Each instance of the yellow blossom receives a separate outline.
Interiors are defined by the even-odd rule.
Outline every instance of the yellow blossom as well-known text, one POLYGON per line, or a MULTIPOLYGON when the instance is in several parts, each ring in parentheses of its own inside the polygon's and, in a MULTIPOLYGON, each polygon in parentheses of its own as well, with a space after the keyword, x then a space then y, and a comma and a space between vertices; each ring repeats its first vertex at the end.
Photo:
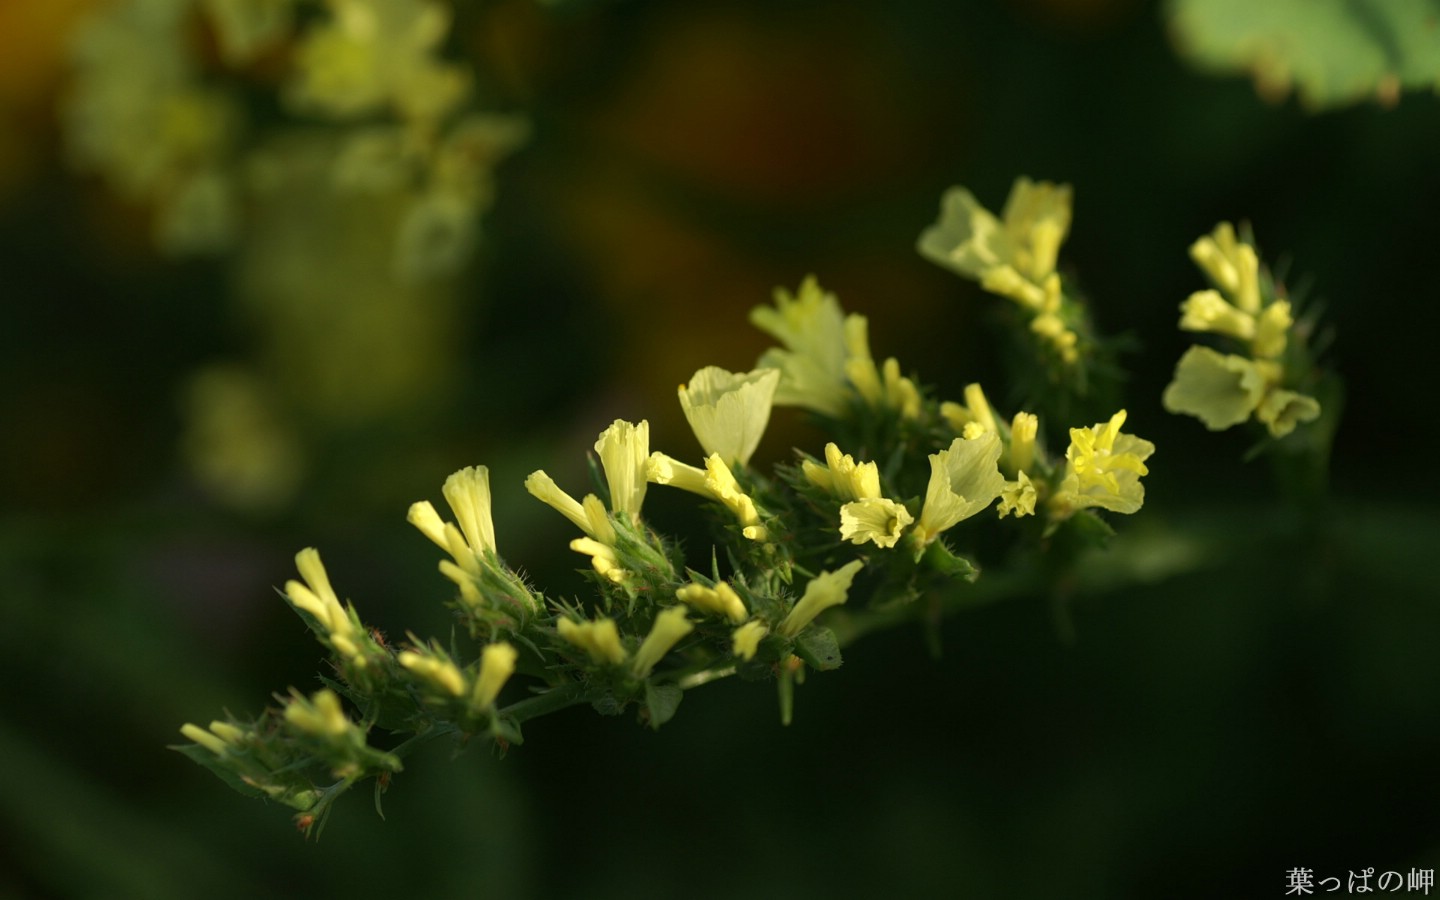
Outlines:
POLYGON ((399 664, 431 685, 439 688, 453 697, 460 697, 465 691, 466 684, 464 676, 451 660, 440 655, 427 652, 423 653, 409 650, 400 653, 397 658, 399 664))
POLYGON ((878 409, 886 408, 896 410, 905 418, 917 418, 921 405, 919 390, 911 380, 901 375, 898 361, 892 357, 886 360, 882 368, 877 369, 869 348, 868 335, 868 320, 863 316, 852 314, 846 318, 844 331, 847 351, 845 374, 855 390, 870 407, 878 409))
POLYGON ((1139 478, 1149 472, 1143 461, 1153 454, 1155 448, 1151 442, 1120 432, 1128 413, 1121 409, 1106 423, 1100 423, 1090 428, 1071 428, 1071 443, 1066 452, 1066 473, 1052 502, 1061 513, 1087 507, 1096 506, 1119 513, 1134 513, 1143 505, 1144 489, 1139 478))
POLYGON ((986 431, 971 439, 956 438, 948 448, 930 456, 931 474, 922 511, 913 533, 922 546, 931 542, 942 532, 988 507, 1001 493, 1006 480, 997 467, 1002 448, 999 436, 995 431, 986 431))
POLYGON ((763 523, 758 509, 751 498, 741 489, 732 472, 718 454, 711 454, 706 460, 706 468, 702 469, 683 463, 659 451, 651 454, 647 464, 647 479, 652 482, 680 488, 720 502, 732 512, 742 526, 742 534, 752 540, 762 541, 767 539, 768 533, 763 523))
POLYGON ((718 581, 713 588, 693 582, 682 586, 676 590, 676 598, 695 608, 729 618, 732 622, 737 624, 745 621, 748 613, 742 600, 736 591, 726 582, 718 581))
POLYGON ((1230 304, 1215 290, 1193 292, 1181 306, 1182 316, 1179 326, 1182 330, 1217 333, 1248 341, 1255 337, 1256 321, 1254 316, 1230 304))
POLYGON ((712 366, 697 371, 689 383, 678 388, 679 400, 685 416, 706 454, 718 454, 727 465, 747 464, 765 431, 781 375, 780 369, 764 368, 740 375, 712 366))
POLYGON ((1003 518, 1012 512, 1016 518, 1034 514, 1037 500, 1037 492, 1031 480, 1023 470, 1018 472, 1016 481, 1007 481, 1000 495, 1000 501, 997 507, 999 517, 1003 518))
POLYGON ((470 701, 471 707, 478 710, 488 709, 493 705, 501 690, 514 671, 519 652, 510 644, 502 641, 487 645, 481 653, 480 671, 473 688, 470 701))
POLYGON ((1259 359, 1278 359, 1285 351, 1289 330, 1293 323, 1290 302, 1283 300, 1275 300, 1267 306, 1258 317, 1252 345, 1252 354, 1259 359))
POLYGON ((750 320, 758 328, 776 338, 785 347, 768 349, 760 358, 759 367, 780 369, 782 375, 774 396, 774 404, 802 406, 835 418, 844 415, 850 394, 845 367, 847 356, 844 315, 834 294, 822 290, 814 276, 808 276, 795 296, 783 289, 775 290, 775 307, 761 306, 751 310, 750 320))
POLYGON ((583 504, 558 487, 550 476, 542 470, 537 470, 527 477, 525 484, 527 491, 540 500, 555 509, 576 525, 589 536, 612 546, 616 539, 613 527, 606 516, 603 505, 595 495, 587 495, 583 504))
POLYGON ((1227 222, 1220 222, 1210 235, 1199 238, 1190 248, 1190 257, 1230 299, 1240 311, 1252 315, 1260 313, 1259 260, 1254 247, 1237 239, 1233 226, 1227 222))
POLYGON ((357 643, 358 635, 350 614, 341 604, 331 585, 317 550, 307 547, 296 555, 296 564, 305 584, 290 579, 285 586, 285 593, 293 606, 311 615, 323 630, 326 638, 337 653, 363 668, 366 661, 357 643))
POLYGON ((180 730, 182 734, 191 741, 204 747, 217 756, 224 756, 234 742, 223 735, 218 731, 217 727, 228 723, 213 722, 209 731, 191 723, 185 723, 180 730))
POLYGON ((569 643, 585 651, 595 662, 614 664, 622 663, 628 657, 620 641, 616 624, 611 618, 603 618, 591 621, 576 622, 566 618, 561 618, 556 625, 560 637, 569 643))
POLYGON ((853 560, 833 572, 823 571, 807 584, 804 594, 778 626, 778 633, 787 638, 794 638, 822 611, 832 606, 843 604, 856 574, 864 565, 863 560, 853 560))
POLYGON ((664 610, 657 615, 650 631, 637 650, 632 661, 632 673, 636 678, 643 679, 649 676, 654 667, 679 641, 693 630, 694 626, 687 618, 684 606, 672 606, 664 610))
POLYGON ((609 489, 611 510, 618 514, 627 514, 633 522, 639 515, 648 484, 646 477, 646 462, 649 456, 649 422, 644 420, 637 425, 618 419, 602 432, 594 447, 601 461, 609 489))
POLYGON ((1255 417, 1266 425, 1272 437, 1279 438, 1286 436, 1300 423, 1313 421, 1319 417, 1321 410, 1320 404, 1315 398, 1288 390, 1276 388, 1270 391, 1256 408, 1255 417))
POLYGON ((732 634, 732 652, 737 656, 746 661, 752 660, 757 653, 760 641, 769 633, 768 627, 762 622, 758 620, 752 620, 736 628, 732 634))
POLYGON ((962 187, 952 188, 943 196, 940 219, 921 235, 918 248, 922 255, 965 276, 980 280, 987 272, 1007 266, 1032 285, 1042 285, 1054 271, 1059 249, 1068 231, 1071 218, 1071 187, 1047 182, 1034 182, 1021 176, 1015 181, 999 220, 979 204, 969 190, 962 187))
POLYGON ((307 700, 296 693, 285 707, 284 719, 299 731, 316 737, 333 738, 345 735, 353 725, 345 714, 339 698, 331 689, 325 688, 315 693, 307 700))
POLYGON ((1038 418, 1034 413, 1020 412, 1013 417, 1010 432, 1011 437, 1007 461, 1010 470, 1020 471, 1030 469, 1034 461, 1038 428, 1038 418))
POLYGON ((1162 402, 1168 412, 1196 416, 1212 431, 1223 430, 1248 419, 1260 403, 1267 389, 1267 380, 1259 367, 1249 359, 1233 354, 1222 354, 1208 347, 1196 345, 1191 347, 1178 362, 1173 379, 1164 391, 1162 402))
POLYGON ((870 541, 882 548, 890 548, 895 546, 905 528, 913 522, 913 517, 904 505, 892 500, 876 497, 852 501, 843 505, 840 511, 841 520, 840 533, 842 538, 858 545, 870 541))
POLYGON ((802 461, 802 470, 809 481, 843 501, 881 497, 878 467, 874 462, 856 463, 851 455, 841 453, 837 445, 832 442, 826 445, 825 452, 827 465, 822 467, 808 460, 802 461))

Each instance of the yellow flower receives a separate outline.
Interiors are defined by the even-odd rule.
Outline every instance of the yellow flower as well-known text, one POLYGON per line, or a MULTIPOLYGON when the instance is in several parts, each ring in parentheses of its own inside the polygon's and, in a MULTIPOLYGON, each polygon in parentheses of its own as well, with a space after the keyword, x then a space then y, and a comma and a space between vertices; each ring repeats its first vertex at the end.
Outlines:
POLYGON ((311 615, 323 629, 325 638, 337 653, 363 668, 366 661, 357 643, 358 634, 349 612, 340 602, 331 585, 317 549, 307 547, 296 555, 296 564, 305 584, 292 580, 286 583, 285 594, 293 606, 311 615))
POLYGON ((1283 300, 1275 300, 1267 306, 1258 317, 1252 345, 1252 352, 1255 357, 1261 359, 1278 359, 1285 351, 1289 330, 1293 323, 1290 302, 1283 300))
POLYGON ((1190 248, 1190 257, 1230 299, 1241 312, 1254 315, 1260 312, 1259 274, 1259 261, 1254 247, 1237 239, 1232 224, 1221 221, 1210 235, 1198 239, 1190 248))
POLYGON ((842 538, 858 545, 870 541, 882 548, 890 548, 896 545, 904 529, 915 520, 905 506, 892 500, 877 497, 857 500, 844 504, 840 511, 841 520, 840 533, 842 538))
POLYGON ((706 454, 718 454, 727 465, 747 464, 765 431, 782 371, 778 369, 757 369, 749 373, 737 374, 712 366, 696 371, 689 384, 679 387, 679 399, 685 416, 706 454))
POLYGON ((994 270, 1008 267, 1031 285, 1043 285, 1054 271, 1059 249, 1068 231, 1071 218, 1071 187, 1047 182, 1035 182, 1022 176, 1015 181, 1000 220, 979 204, 968 189, 953 187, 943 196, 940 220, 922 233, 918 247, 921 254, 939 264, 978 281, 994 270))
POLYGON ((597 620, 576 622, 566 618, 561 618, 556 625, 560 637, 569 643, 587 652, 594 661, 599 663, 620 664, 628 657, 620 641, 616 624, 611 618, 602 618, 597 620))
POLYGON ((864 565, 863 560, 853 560, 833 572, 823 571, 807 584, 804 594, 778 626, 778 633, 787 638, 793 638, 803 630, 819 613, 828 608, 845 602, 855 575, 864 565))
POLYGON ((519 652, 510 644, 502 641, 487 645, 481 653, 480 671, 471 694, 470 704, 473 709, 480 710, 491 708, 504 685, 513 673, 519 652))
POLYGON ((775 290, 775 307, 759 306, 750 312, 751 323, 780 341, 784 348, 771 348, 760 357, 759 367, 779 369, 782 373, 774 397, 774 404, 801 406, 838 419, 845 412, 850 393, 845 366, 847 355, 844 314, 835 296, 822 290, 813 275, 805 279, 796 296, 783 289, 775 290))
POLYGON ((350 719, 345 715, 339 697, 327 687, 314 694, 307 700, 298 694, 294 695, 284 710, 284 719, 301 732, 312 736, 333 739, 344 735, 353 727, 350 719))
POLYGON ((1143 505, 1144 489, 1139 479, 1149 471, 1143 462, 1155 451, 1152 443, 1120 431, 1128 414, 1122 409, 1108 421, 1089 428, 1071 428, 1071 443, 1066 452, 1066 472, 1053 502, 1062 515, 1084 507, 1096 506, 1119 513, 1134 513, 1143 505))
POLYGON ((1194 292, 1181 306, 1182 316, 1179 326, 1182 330, 1218 333, 1249 341, 1255 337, 1256 327, 1255 316, 1241 310, 1227 302, 1216 289, 1194 292))
POLYGON ((575 501, 570 495, 558 487, 550 476, 542 470, 537 470, 527 477, 525 484, 527 491, 559 512, 579 527, 590 537, 609 546, 613 546, 616 540, 614 529, 607 516, 603 504, 594 494, 587 494, 583 503, 575 501))
POLYGON ((1023 470, 1030 469, 1034 461, 1038 428, 1038 417, 1033 413, 1019 412, 1012 419, 1007 463, 1009 468, 1023 474, 1023 470))
POLYGON ((886 360, 881 369, 877 369, 869 348, 868 337, 868 320, 863 316, 852 314, 845 321, 845 334, 847 353, 844 372, 856 391, 869 406, 876 409, 894 409, 906 418, 918 418, 921 406, 919 390, 911 380, 901 375, 898 361, 893 357, 886 360))
POLYGON ((1321 410, 1319 402, 1312 397, 1287 390, 1277 388, 1270 391, 1257 407, 1255 414, 1257 419, 1264 423, 1272 436, 1278 439, 1287 435, 1300 423, 1313 421, 1319 417, 1321 410))
POLYGON ((647 479, 654 483, 673 486, 719 501, 733 513, 742 526, 742 534, 751 540, 764 541, 768 536, 759 511, 750 497, 742 491, 732 472, 718 454, 712 454, 707 458, 705 470, 688 465, 657 451, 650 456, 647 465, 647 479))
POLYGON ((654 667, 679 641, 693 630, 694 626, 686 617, 686 609, 682 606, 673 606, 664 610, 657 615, 650 631, 637 650, 632 661, 632 672, 636 678, 643 679, 649 676, 654 667))
POLYGON ((451 660, 436 653, 411 651, 407 650, 400 653, 397 658, 399 664, 416 675, 429 684, 440 689, 453 697, 460 697, 466 690, 466 681, 463 675, 451 660))
POLYGON ((999 435, 993 431, 986 431, 971 439, 956 438, 948 448, 930 456, 931 472, 924 505, 913 533, 922 546, 931 542, 942 532, 988 507, 999 496, 1006 482, 998 467, 1002 447, 999 435))
POLYGON ((744 622, 748 613, 741 598, 727 582, 720 581, 712 588, 693 582, 682 586, 676 590, 676 598, 695 608, 726 617, 736 624, 744 622))
POLYGON ((1165 389, 1162 400, 1165 409, 1171 413, 1192 415, 1200 419, 1212 431, 1223 430, 1248 419, 1260 403, 1267 389, 1267 378, 1253 361, 1234 354, 1224 355, 1210 348, 1196 345, 1190 348, 1178 362, 1172 382, 1165 389))
POLYGON ((646 477, 646 463, 649 456, 649 421, 643 420, 637 425, 618 419, 602 432, 594 447, 601 461, 609 489, 611 510, 616 513, 625 513, 633 521, 638 518, 648 484, 646 477))
POLYGON ((1011 513, 1017 518, 1034 514, 1037 500, 1037 492, 1031 480, 1023 470, 1018 472, 1016 481, 1007 481, 1001 493, 997 509, 1000 519, 1011 513))
POLYGON ((180 729, 182 734, 191 741, 205 747, 217 756, 223 756, 244 737, 244 732, 227 722, 212 721, 209 731, 191 723, 185 723, 180 729))
POLYGON ((825 452, 827 465, 822 467, 806 459, 802 463, 802 470, 809 481, 843 501, 881 497, 878 468, 875 462, 856 463, 851 455, 841 453, 837 445, 832 442, 826 445, 825 452))
POLYGON ((732 634, 732 652, 737 656, 746 661, 752 660, 757 653, 760 641, 769 633, 768 627, 762 622, 758 620, 753 620, 736 628, 732 634))

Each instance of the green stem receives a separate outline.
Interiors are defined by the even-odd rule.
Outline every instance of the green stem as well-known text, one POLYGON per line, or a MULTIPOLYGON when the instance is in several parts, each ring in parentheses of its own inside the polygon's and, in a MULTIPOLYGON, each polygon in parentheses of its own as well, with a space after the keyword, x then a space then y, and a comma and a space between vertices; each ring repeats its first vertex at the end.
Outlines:
POLYGON ((588 698, 582 685, 575 683, 569 683, 553 689, 543 694, 517 702, 499 711, 499 715, 519 723, 586 702, 588 698))

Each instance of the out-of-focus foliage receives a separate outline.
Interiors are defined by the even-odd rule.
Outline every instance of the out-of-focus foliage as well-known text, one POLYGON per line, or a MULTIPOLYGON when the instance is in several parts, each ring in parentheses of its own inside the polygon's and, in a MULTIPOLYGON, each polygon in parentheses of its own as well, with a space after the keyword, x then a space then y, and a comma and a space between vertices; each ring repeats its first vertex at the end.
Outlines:
POLYGON ((1246 72, 1253 78, 1258 92, 1268 100, 1281 101, 1293 90, 1308 109, 1316 110, 1352 104, 1368 98, 1389 105, 1397 102, 1401 91, 1440 88, 1440 6, 1428 0, 1171 0, 1169 13, 1171 33, 1179 50, 1199 67, 1219 72, 1246 72))

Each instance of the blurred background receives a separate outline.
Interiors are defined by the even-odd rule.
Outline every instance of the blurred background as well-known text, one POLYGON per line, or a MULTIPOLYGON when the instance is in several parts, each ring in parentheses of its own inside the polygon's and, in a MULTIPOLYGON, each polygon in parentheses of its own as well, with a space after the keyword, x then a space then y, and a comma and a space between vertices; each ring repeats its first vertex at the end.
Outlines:
MULTIPOLYGON (((1273 56, 1250 59, 1259 87, 1226 60, 1245 35, 1184 20, 1206 3, 1058 0, 842 5, 813 2, 461 2, 437 53, 467 66, 471 103, 490 117, 441 136, 420 199, 392 189, 391 132, 365 131, 311 94, 287 98, 283 51, 245 48, 152 0, 12 0, 0 7, 0 898, 375 896, 455 897, 1282 896, 1292 866, 1326 877, 1440 865, 1440 593, 1437 471, 1419 465, 1432 451, 1437 288, 1420 270, 1440 232, 1440 101, 1385 81, 1356 100, 1327 82, 1297 101, 1273 56), (381 822, 361 790, 344 799, 319 843, 303 841, 282 808, 248 801, 172 751, 181 722, 257 712, 273 691, 313 686, 320 650, 277 594, 300 547, 319 546, 339 592, 393 637, 449 633, 433 549, 403 519, 459 466, 490 465, 500 552, 560 597, 580 589, 564 523, 524 494, 522 478, 536 467, 578 486, 593 437, 615 417, 651 420, 655 448, 695 454, 673 390, 704 364, 746 370, 769 342, 745 323, 748 310, 811 273, 870 321, 872 346, 949 395, 998 377, 988 295, 920 258, 913 245, 953 183, 997 210, 1018 174, 1074 184, 1076 218, 1061 260, 1088 292, 1102 331, 1130 334, 1127 429, 1156 442, 1146 507, 1122 531, 1190 535, 1212 549, 1195 571, 1080 596, 1068 640, 1044 598, 1015 601, 949 620, 938 661, 913 631, 875 635, 847 651, 845 667, 807 681, 787 729, 765 685, 720 683, 695 692, 659 734, 579 709, 534 722, 508 757, 430 747, 395 780, 381 822), (1252 221, 1262 254, 1325 307, 1348 392, 1326 503, 1293 504, 1274 487, 1264 460, 1241 463, 1251 438, 1164 414, 1158 399, 1189 339, 1175 329, 1180 301, 1203 284, 1185 249, 1222 219, 1252 221), (184 83, 200 100, 155 113, 157 87, 184 83)), ((761 454, 773 462, 817 439, 793 411, 778 411, 761 454)), ((1408 50, 1429 59, 1440 37, 1423 29, 1403 35, 1408 50)))

